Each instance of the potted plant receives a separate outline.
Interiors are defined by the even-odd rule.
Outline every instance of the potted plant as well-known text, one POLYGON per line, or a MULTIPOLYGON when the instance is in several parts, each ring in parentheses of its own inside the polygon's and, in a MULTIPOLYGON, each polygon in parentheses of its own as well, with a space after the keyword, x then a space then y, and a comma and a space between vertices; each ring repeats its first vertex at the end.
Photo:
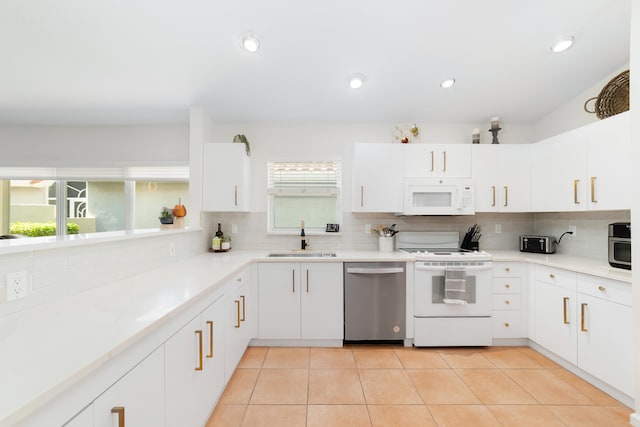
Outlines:
POLYGON ((163 224, 173 224, 173 217, 171 212, 167 207, 163 207, 159 218, 162 225, 163 224))
POLYGON ((247 157, 248 156, 250 156, 250 145, 248 140, 245 135, 241 134, 238 134, 234 136, 233 141, 235 143, 241 143, 245 144, 245 149, 247 157))

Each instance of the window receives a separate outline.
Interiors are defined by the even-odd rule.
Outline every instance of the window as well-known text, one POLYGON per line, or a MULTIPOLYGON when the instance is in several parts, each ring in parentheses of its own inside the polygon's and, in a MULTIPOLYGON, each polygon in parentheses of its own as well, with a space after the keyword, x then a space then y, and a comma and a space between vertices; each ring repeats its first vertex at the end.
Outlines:
POLYGON ((309 161, 305 162, 268 162, 268 231, 276 233, 299 233, 301 221, 305 220, 305 232, 324 232, 327 224, 341 224, 341 161, 309 161))
POLYGON ((33 237, 41 236, 128 230, 136 228, 159 228, 158 216, 164 205, 170 209, 181 199, 184 204, 188 203, 188 167, 129 167, 125 168, 0 168, 0 235, 11 234, 33 237), (66 230, 57 231, 58 225, 66 230))

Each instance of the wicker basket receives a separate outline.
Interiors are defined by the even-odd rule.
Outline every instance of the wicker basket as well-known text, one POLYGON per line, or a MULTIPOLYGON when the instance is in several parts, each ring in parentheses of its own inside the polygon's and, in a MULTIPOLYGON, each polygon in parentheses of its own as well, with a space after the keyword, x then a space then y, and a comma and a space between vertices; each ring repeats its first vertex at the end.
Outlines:
POLYGON ((597 97, 591 98, 586 101, 584 105, 584 110, 589 113, 595 113, 600 120, 629 110, 629 84, 630 72, 628 70, 619 74, 608 82, 597 97), (594 111, 588 109, 587 104, 595 99, 594 111))

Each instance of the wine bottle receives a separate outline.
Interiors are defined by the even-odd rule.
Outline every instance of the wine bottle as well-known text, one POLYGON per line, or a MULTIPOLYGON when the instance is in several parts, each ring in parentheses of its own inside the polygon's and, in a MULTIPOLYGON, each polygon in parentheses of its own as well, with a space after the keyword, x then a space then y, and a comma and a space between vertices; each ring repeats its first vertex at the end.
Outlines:
POLYGON ((222 241, 224 234, 221 229, 221 223, 219 222, 218 221, 217 230, 215 233, 215 237, 217 237, 222 241))
POLYGON ((304 220, 302 220, 301 223, 301 234, 300 232, 301 240, 301 248, 302 250, 306 249, 307 244, 306 242, 304 226, 305 226, 304 220))

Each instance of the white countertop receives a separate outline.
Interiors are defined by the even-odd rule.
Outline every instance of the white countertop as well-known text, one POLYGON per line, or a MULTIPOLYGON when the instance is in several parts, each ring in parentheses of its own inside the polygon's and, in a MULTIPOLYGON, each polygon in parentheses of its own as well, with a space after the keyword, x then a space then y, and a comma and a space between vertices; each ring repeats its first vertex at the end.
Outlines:
MULTIPOLYGON (((414 261, 410 254, 400 252, 356 251, 337 251, 336 258, 266 258, 267 251, 233 251, 226 253, 204 253, 188 260, 178 262, 159 269, 66 297, 0 319, 0 426, 11 425, 93 372, 106 361, 114 357, 188 308, 206 294, 222 293, 221 285, 235 273, 253 261, 278 262, 414 261)), ((526 261, 596 275, 631 283, 631 272, 612 268, 607 264, 558 255, 523 254, 516 251, 491 251, 494 261, 526 261)))

